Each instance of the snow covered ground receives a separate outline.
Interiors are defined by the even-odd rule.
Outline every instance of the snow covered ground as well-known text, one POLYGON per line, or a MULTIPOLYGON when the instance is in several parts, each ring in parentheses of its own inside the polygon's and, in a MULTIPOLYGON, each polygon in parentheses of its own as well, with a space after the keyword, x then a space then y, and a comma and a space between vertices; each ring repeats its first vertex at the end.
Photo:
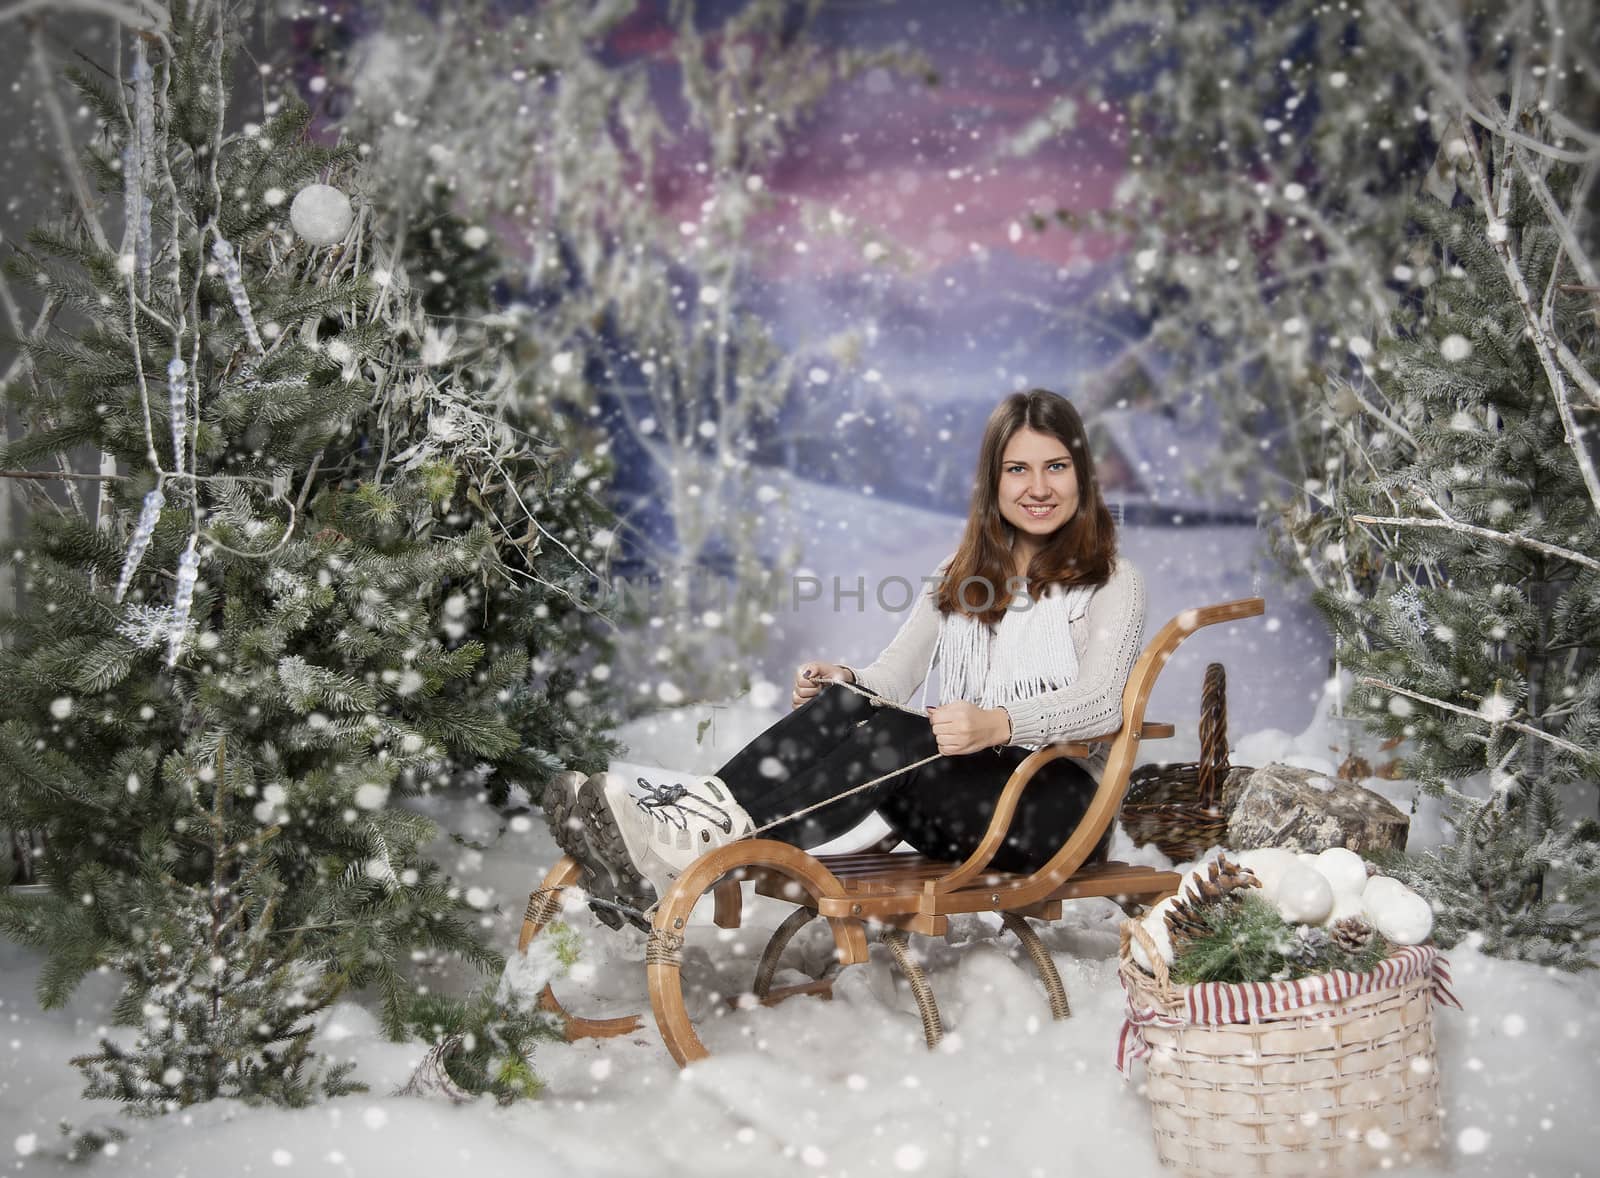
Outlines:
MULTIPOLYGON (((0 1154, 18 1174, 82 1172, 63 1158, 58 1123, 120 1125, 129 1135, 113 1157, 92 1164, 104 1172, 202 1178, 225 1173, 319 1175, 372 1178, 453 1172, 487 1178, 538 1175, 1071 1175, 1131 1178, 1159 1174, 1139 1072, 1126 1084, 1111 1065, 1123 1000, 1115 974, 1118 910, 1102 900, 1069 904, 1064 920, 1041 930, 1069 989, 1074 1017, 1055 1024, 1026 959, 985 915, 956 921, 945 942, 919 938, 950 1034, 939 1052, 926 1051, 912 1000, 876 945, 870 963, 841 973, 832 1002, 797 998, 773 1009, 728 1010, 724 998, 748 987, 759 950, 787 909, 747 895, 745 929, 694 928, 684 960, 693 1011, 713 1057, 682 1072, 673 1065, 650 1021, 630 1037, 541 1047, 535 1065, 548 1086, 542 1099, 511 1108, 392 1096, 408 1078, 421 1050, 381 1039, 370 1011, 351 1001, 330 1012, 322 1049, 354 1060, 370 1091, 297 1112, 216 1102, 163 1120, 135 1121, 83 1100, 67 1057, 91 1045, 116 987, 111 977, 91 977, 66 1010, 41 1013, 32 997, 38 959, 14 947, 0 948, 0 1007, 8 1049, 0 1076, 0 1154)), ((1600 1126, 1591 1106, 1600 1078, 1600 975, 1570 976, 1488 958, 1463 945, 1450 955, 1463 1012, 1436 1012, 1448 1148, 1435 1165, 1396 1174, 1566 1177, 1596 1174, 1600 1126)), ((484 918, 497 944, 513 947, 525 896, 557 855, 539 820, 505 823, 487 807, 457 799, 433 809, 438 820, 490 848, 482 853, 441 841, 462 883, 490 889, 496 909, 484 918)), ((774 685, 741 700, 640 721, 624 731, 630 761, 686 771, 711 769, 779 715, 774 685), (716 723, 697 745, 696 723, 709 715, 716 723)), ((583 959, 557 989, 582 1014, 647 1012, 641 934, 600 930, 575 906, 569 914, 585 935, 583 959)), ((1324 707, 1304 732, 1262 731, 1244 738, 1236 761, 1265 754, 1324 764, 1331 737, 1324 707)), ((801 934, 786 961, 817 969, 830 951, 826 933, 813 924, 801 934)), ((1413 846, 1431 845, 1442 836, 1434 807, 1414 817, 1413 846)), ((1411 799, 1405 783, 1373 782, 1405 807, 1411 799)))

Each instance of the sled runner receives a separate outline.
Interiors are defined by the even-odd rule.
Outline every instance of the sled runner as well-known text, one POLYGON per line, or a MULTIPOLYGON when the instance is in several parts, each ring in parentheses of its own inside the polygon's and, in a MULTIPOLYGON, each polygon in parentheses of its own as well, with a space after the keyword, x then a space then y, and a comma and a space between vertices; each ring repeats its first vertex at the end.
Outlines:
MULTIPOLYGON (((1177 890, 1179 874, 1116 862, 1084 864, 1118 815, 1141 741, 1173 736, 1174 726, 1144 721, 1145 706, 1159 673, 1181 641, 1202 627, 1263 614, 1264 600, 1254 597, 1184 611, 1164 625, 1137 660, 1123 693, 1123 726, 1118 732, 1082 741, 1053 743, 1031 754, 1016 768, 1001 794, 981 844, 963 863, 945 862, 891 849, 899 842, 893 836, 862 852, 817 856, 773 839, 751 838, 719 847, 697 860, 671 885, 653 911, 645 954, 651 1007, 663 1040, 680 1066, 708 1055, 690 1019, 682 992, 681 961, 692 910, 707 893, 713 897, 713 923, 724 929, 740 927, 743 883, 751 882, 757 894, 789 902, 796 910, 775 930, 758 963, 751 994, 766 1005, 802 994, 828 995, 838 968, 867 961, 869 927, 887 945, 916 998, 930 1048, 944 1035, 932 987, 908 947, 908 934, 943 935, 953 914, 993 911, 1025 947, 1047 992, 1054 1018, 1070 1014, 1066 991, 1048 951, 1027 921, 1060 919, 1063 900, 1106 896, 1125 904, 1150 903, 1177 890), (1058 757, 1085 757, 1097 743, 1110 745, 1104 773, 1085 817, 1046 864, 1031 874, 990 871, 987 867, 1006 836, 1020 797, 1041 766, 1058 757), (772 982, 785 947, 800 928, 816 917, 826 918, 833 936, 835 963, 810 983, 774 989, 772 982)), ((518 945, 521 952, 562 909, 562 893, 582 876, 578 863, 564 856, 531 894, 518 945)), ((594 1020, 570 1014, 547 986, 541 1003, 564 1019, 568 1040, 632 1033, 641 1026, 639 1015, 594 1020)))

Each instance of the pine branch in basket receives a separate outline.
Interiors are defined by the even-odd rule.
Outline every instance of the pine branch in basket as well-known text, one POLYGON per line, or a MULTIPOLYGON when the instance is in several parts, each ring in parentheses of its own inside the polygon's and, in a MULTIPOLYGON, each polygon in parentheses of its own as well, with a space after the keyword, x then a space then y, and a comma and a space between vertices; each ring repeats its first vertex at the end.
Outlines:
POLYGON ((1360 939, 1352 927, 1344 936, 1304 937, 1279 915, 1272 903, 1257 893, 1242 892, 1237 899, 1199 908, 1205 927, 1176 950, 1171 973, 1173 983, 1189 985, 1205 982, 1228 983, 1291 980, 1339 969, 1366 973, 1387 956, 1391 948, 1387 939, 1369 929, 1364 946, 1353 951, 1346 946, 1360 939))

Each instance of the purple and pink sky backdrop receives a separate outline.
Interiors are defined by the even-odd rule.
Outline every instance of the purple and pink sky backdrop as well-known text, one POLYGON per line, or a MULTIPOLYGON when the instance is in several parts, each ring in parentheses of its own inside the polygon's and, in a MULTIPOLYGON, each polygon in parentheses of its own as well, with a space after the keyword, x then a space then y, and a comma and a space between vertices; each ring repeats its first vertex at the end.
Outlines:
MULTIPOLYGON (((1027 226, 1027 212, 1048 216, 1061 207, 1079 211, 1106 207, 1123 165, 1120 111, 1095 99, 1079 67, 1081 16, 1065 5, 1046 13, 1019 14, 997 4, 945 3, 838 5, 826 9, 816 32, 834 47, 877 48, 901 42, 925 54, 940 75, 937 86, 877 70, 829 94, 793 140, 793 148, 767 179, 774 193, 826 204, 881 230, 886 238, 932 268, 966 258, 975 246, 1053 268, 1101 261, 1116 250, 1111 239, 1054 228, 1040 234, 1027 226), (1074 102, 1074 127, 1020 159, 1004 151, 1005 143, 1064 99, 1074 102), (1011 240, 1014 222, 1025 229, 1020 241, 1011 240)), ((665 60, 673 35, 662 0, 650 0, 614 33, 608 48, 620 58, 665 60)), ((765 253, 776 273, 835 274, 866 266, 859 250, 812 249, 803 255, 792 250, 765 253)), ((691 219, 704 195, 692 170, 668 172, 662 197, 691 219)), ((656 90, 665 111, 682 110, 675 77, 664 68, 656 90)), ((802 229, 791 215, 766 228, 799 241, 802 229)), ((706 23, 737 5, 710 5, 706 23)))
MULTIPOLYGON (((853 326, 874 328, 878 343, 864 360, 881 374, 884 388, 944 403, 972 400, 987 406, 1021 380, 1071 391, 1074 375, 1124 345, 1129 324, 1092 305, 1122 247, 1110 235, 1068 228, 1053 219, 1058 208, 1080 214, 1107 207, 1123 170, 1122 112, 1101 100, 1083 67, 1083 11, 1076 5, 1029 6, 938 0, 903 0, 889 4, 826 5, 814 34, 828 46, 874 49, 901 43, 925 55, 939 75, 936 86, 879 68, 835 89, 791 136, 789 150, 763 178, 779 203, 758 225, 759 304, 793 345, 853 326), (1073 103, 1071 125, 1022 156, 1008 149, 1013 137, 1065 101, 1073 103), (804 210, 844 217, 842 228, 807 224, 804 210), (868 239, 888 248, 887 257, 872 262, 863 249, 868 239)), ((675 35, 664 0, 648 0, 612 35, 607 48, 619 60, 659 60, 655 91, 669 126, 682 122, 683 102, 668 50, 675 35)), ((695 222, 708 191, 691 163, 705 146, 689 140, 664 159, 656 185, 662 206, 675 221, 695 222)), ((708 30, 740 6, 733 0, 701 6, 701 25, 708 30)))

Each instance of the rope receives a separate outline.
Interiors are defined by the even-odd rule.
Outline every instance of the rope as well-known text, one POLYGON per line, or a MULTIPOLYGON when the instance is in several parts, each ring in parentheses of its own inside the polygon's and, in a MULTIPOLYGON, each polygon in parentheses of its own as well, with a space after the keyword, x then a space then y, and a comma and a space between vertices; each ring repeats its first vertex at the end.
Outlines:
POLYGON ((1013 911, 1001 913, 1002 924, 1017 937, 1032 960, 1046 992, 1053 1018, 1058 1020, 1068 1018, 1071 1012, 1066 990, 1051 956, 1039 937, 1020 915, 1013 911))
MULTIPOLYGON (((756 837, 767 831, 860 792, 867 790, 885 781, 939 759, 944 755, 937 753, 930 756, 823 799, 796 811, 783 815, 749 831, 738 837, 742 839, 756 837)), ((894 708, 912 714, 927 717, 926 711, 879 697, 854 684, 835 679, 824 680, 866 698, 873 706, 894 708)))
POLYGON ((652 929, 647 938, 645 960, 647 966, 659 964, 675 967, 681 967, 684 937, 676 932, 664 929, 652 929))
MULTIPOLYGON (((525 921, 534 920, 536 914, 544 919, 534 921, 542 926, 559 913, 561 906, 559 895, 569 884, 558 887, 538 890, 531 894, 528 908, 525 914, 525 921), (541 899, 551 910, 547 913, 537 912, 534 901, 541 899)), ((600 907, 616 911, 631 918, 635 918, 647 926, 659 901, 645 910, 585 893, 585 903, 591 907, 600 907)))
POLYGON ((756 998, 764 1000, 768 996, 781 956, 796 932, 817 916, 817 912, 805 907, 797 907, 774 932, 760 960, 752 990, 756 998))
POLYGON ((902 973, 906 977, 918 1006, 926 1042, 929 1048, 937 1047, 945 1034, 933 991, 924 971, 909 949, 907 933, 899 928, 885 927, 881 934, 881 940, 888 945, 902 973))
POLYGON ((561 888, 541 888, 531 892, 523 921, 543 927, 561 911, 561 888))

